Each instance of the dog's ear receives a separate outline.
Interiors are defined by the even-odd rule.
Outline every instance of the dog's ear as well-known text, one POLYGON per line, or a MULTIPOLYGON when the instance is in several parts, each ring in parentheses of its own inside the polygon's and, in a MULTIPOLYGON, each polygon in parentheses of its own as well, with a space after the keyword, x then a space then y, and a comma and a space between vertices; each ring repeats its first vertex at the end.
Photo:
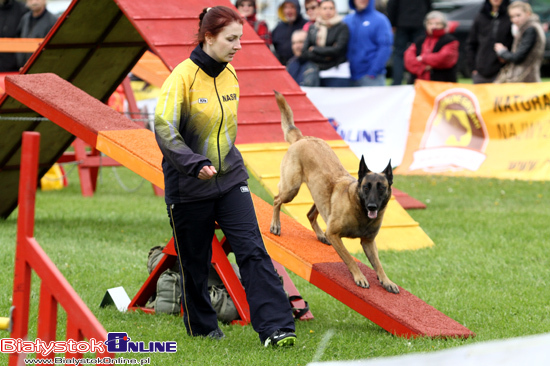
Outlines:
POLYGON ((385 175, 389 185, 391 186, 393 182, 393 173, 391 163, 391 158, 387 166, 383 172, 385 175))
POLYGON ((362 180, 370 171, 367 166, 364 159, 364 155, 363 157, 362 155, 361 160, 359 165, 358 178, 359 183, 361 183, 362 180))

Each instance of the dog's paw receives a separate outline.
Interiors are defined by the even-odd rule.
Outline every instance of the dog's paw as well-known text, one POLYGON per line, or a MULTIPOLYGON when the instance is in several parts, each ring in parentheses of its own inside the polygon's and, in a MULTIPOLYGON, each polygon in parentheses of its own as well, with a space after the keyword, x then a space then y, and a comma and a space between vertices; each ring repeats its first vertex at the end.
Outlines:
POLYGON ((281 226, 279 225, 271 225, 270 230, 270 231, 272 234, 280 236, 281 232, 281 226))
POLYGON ((400 292, 398 286, 394 283, 390 281, 382 283, 381 284, 388 292, 397 294, 400 292))
POLYGON ((370 284, 369 283, 365 277, 357 279, 354 280, 357 286, 364 288, 370 288, 370 284))
POLYGON ((317 239, 321 242, 327 245, 331 245, 331 244, 325 236, 321 236, 320 238, 318 235, 317 239))

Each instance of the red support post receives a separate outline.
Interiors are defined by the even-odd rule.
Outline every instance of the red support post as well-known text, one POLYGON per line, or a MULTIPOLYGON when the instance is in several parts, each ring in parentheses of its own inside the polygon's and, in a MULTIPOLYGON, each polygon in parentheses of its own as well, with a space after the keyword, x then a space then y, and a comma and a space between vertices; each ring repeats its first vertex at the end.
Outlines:
MULTIPOLYGON (((82 166, 85 164, 80 164, 78 167, 78 171, 80 180, 82 196, 89 197, 93 196, 97 186, 98 166, 82 166)), ((82 139, 77 138, 72 144, 75 152, 75 160, 84 163, 90 155, 91 156, 98 155, 98 151, 93 148, 91 153, 89 155, 86 151, 86 144, 82 139)))
MULTIPOLYGON (((50 292, 44 282, 43 284, 42 282, 40 292, 40 298, 38 322, 37 337, 43 341, 48 343, 56 340, 57 322, 58 308, 58 304, 54 296, 50 292)), ((47 358, 54 359, 55 355, 53 352, 46 356, 37 353, 37 359, 47 358)))
MULTIPOLYGON (((31 276, 31 267, 25 259, 25 255, 27 251, 27 241, 34 236, 34 218, 35 198, 38 179, 38 165, 40 134, 36 132, 24 132, 22 140, 21 164, 19 188, 19 202, 17 240, 14 280, 13 299, 14 310, 13 315, 14 322, 11 335, 12 338, 27 339, 30 302, 31 276)), ((17 363, 16 357, 10 357, 10 366, 15 366, 17 363)))

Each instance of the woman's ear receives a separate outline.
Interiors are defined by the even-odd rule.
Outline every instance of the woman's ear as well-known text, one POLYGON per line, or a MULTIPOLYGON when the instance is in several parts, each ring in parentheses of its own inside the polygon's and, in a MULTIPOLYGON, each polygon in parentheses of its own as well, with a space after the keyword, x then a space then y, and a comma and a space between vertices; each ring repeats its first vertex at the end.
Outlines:
POLYGON ((207 44, 211 46, 213 44, 214 38, 211 33, 207 32, 206 34, 205 32, 205 40, 207 44))

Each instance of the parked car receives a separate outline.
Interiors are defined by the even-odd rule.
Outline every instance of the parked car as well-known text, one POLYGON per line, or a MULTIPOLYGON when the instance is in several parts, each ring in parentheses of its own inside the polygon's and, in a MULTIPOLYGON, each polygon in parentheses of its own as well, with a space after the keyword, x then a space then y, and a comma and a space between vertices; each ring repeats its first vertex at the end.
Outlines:
MULTIPOLYGON (((434 0, 432 4, 434 10, 438 10, 444 12, 447 16, 452 29, 454 28, 453 33, 460 43, 460 54, 458 64, 458 72, 464 77, 470 77, 471 73, 466 63, 465 56, 466 51, 465 44, 474 20, 485 1, 483 0, 434 0)), ((543 76, 550 76, 550 33, 549 29, 550 19, 550 0, 529 0, 534 13, 538 15, 540 19, 546 34, 546 44, 543 63, 541 70, 543 76)))

